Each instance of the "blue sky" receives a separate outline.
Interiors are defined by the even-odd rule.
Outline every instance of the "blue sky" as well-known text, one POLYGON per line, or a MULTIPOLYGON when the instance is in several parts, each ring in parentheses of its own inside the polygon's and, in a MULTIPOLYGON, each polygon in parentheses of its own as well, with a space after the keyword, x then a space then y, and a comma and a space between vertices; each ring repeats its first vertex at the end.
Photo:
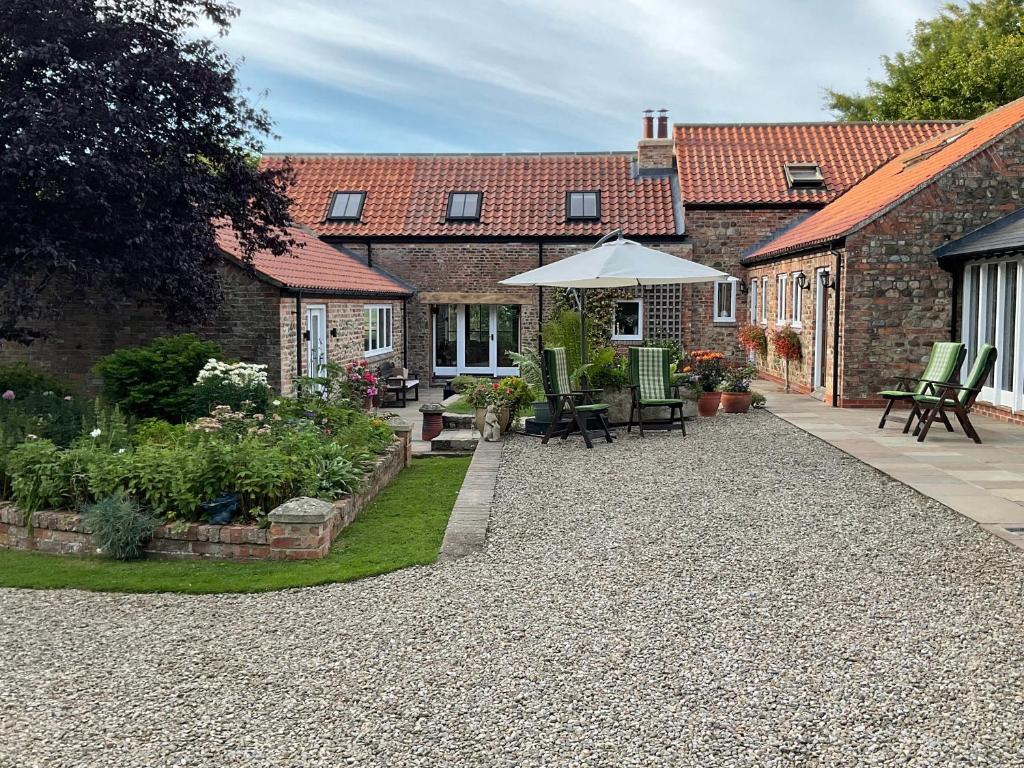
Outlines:
POLYGON ((672 122, 822 120, 830 117, 823 107, 823 88, 860 89, 867 77, 880 75, 879 55, 904 49, 915 19, 934 15, 942 0, 516 0, 425 1, 403 0, 236 0, 242 14, 220 44, 241 62, 242 82, 272 114, 281 138, 268 144, 271 151, 382 152, 533 151, 630 149, 638 137, 642 109, 668 107, 672 122))

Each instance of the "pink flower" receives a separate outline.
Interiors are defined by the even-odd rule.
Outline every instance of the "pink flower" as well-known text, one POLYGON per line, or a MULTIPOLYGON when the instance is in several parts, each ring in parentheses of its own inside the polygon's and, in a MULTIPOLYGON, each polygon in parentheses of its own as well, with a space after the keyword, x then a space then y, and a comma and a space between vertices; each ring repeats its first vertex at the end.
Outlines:
POLYGON ((8 389, 2 393, 2 398, 9 401, 15 399, 15 395, 14 391, 8 389))
POLYGON ((367 390, 367 396, 371 397, 375 397, 378 393, 378 389, 374 386, 370 386, 367 390))

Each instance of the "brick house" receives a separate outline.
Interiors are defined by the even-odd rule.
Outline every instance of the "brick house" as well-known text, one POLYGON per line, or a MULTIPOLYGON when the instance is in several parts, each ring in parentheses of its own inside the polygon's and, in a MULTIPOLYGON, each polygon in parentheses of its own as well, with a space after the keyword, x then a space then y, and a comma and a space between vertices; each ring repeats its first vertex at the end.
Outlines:
POLYGON ((343 363, 370 354, 376 361, 393 360, 400 365, 405 352, 404 307, 413 290, 378 269, 368 267, 358 256, 324 243, 305 229, 294 227, 289 232, 300 246, 281 258, 257 252, 251 269, 242 266, 242 251, 234 236, 222 230, 216 235, 223 259, 217 268, 223 280, 224 296, 213 317, 194 327, 171 326, 157 314, 133 302, 121 301, 107 308, 68 306, 51 336, 26 346, 5 342, 0 348, 0 363, 25 361, 71 380, 90 392, 97 388, 90 370, 98 358, 118 348, 144 344, 159 336, 190 331, 219 343, 227 357, 268 364, 269 383, 278 391, 290 392, 295 374, 307 374, 316 363, 328 360, 343 363))
MULTIPOLYGON (((648 116, 635 152, 492 155, 292 155, 296 175, 294 217, 328 242, 340 245, 414 286, 417 294, 409 301, 409 365, 421 375, 443 377, 463 373, 502 375, 517 371, 506 353, 536 346, 539 324, 552 313, 555 291, 502 287, 498 281, 588 248, 611 229, 621 228, 627 238, 743 276, 738 254, 785 224, 823 206, 897 152, 949 128, 949 122, 676 126, 670 137, 667 116, 648 116), (821 169, 823 185, 789 183, 786 164, 802 162, 821 169)), ((714 347, 738 352, 735 328, 747 305, 736 284, 725 282, 712 286, 664 286, 619 294, 609 332, 615 344, 626 345, 655 337, 676 339, 686 347, 714 347)), ((273 166, 284 158, 269 155, 264 162, 273 166)))
MULTIPOLYGON (((823 208, 798 221, 769 240, 748 250, 741 260, 752 296, 753 286, 761 286, 761 302, 747 314, 771 330, 787 324, 800 334, 804 356, 790 374, 797 391, 813 392, 835 406, 880 406, 876 393, 899 374, 919 374, 933 342, 952 339, 968 342, 968 365, 980 339, 998 344, 1001 363, 982 398, 991 404, 986 410, 1008 417, 1021 407, 1019 288, 1017 260, 980 253, 970 259, 946 256, 945 245, 1024 206, 1024 107, 1023 98, 969 122, 960 124, 897 155, 823 208)), ((760 364, 764 375, 779 378, 780 363, 771 355, 760 364)))

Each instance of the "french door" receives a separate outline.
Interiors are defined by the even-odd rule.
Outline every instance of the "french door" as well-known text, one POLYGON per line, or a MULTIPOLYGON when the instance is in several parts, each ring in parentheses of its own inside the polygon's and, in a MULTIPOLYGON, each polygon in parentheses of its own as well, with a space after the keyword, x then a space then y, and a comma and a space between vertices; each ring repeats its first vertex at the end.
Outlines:
POLYGON ((816 298, 815 303, 814 356, 813 379, 813 389, 824 389, 826 382, 827 328, 829 289, 823 286, 823 282, 827 283, 829 272, 828 268, 818 268, 815 273, 816 298))
POLYGON ((962 339, 968 349, 961 377, 967 375, 981 345, 986 343, 993 344, 998 352, 994 370, 983 384, 979 399, 1019 411, 1024 409, 1024 372, 1022 368, 1022 335, 1024 324, 1024 260, 1017 258, 969 264, 964 267, 963 294, 962 339))
POLYGON ((325 305, 308 305, 306 317, 308 340, 306 367, 307 375, 316 377, 322 375, 327 359, 326 307, 325 305))
POLYGON ((520 352, 520 305, 449 304, 437 306, 433 316, 434 373, 443 376, 466 374, 499 376, 518 375, 519 371, 509 356, 509 352, 520 352))

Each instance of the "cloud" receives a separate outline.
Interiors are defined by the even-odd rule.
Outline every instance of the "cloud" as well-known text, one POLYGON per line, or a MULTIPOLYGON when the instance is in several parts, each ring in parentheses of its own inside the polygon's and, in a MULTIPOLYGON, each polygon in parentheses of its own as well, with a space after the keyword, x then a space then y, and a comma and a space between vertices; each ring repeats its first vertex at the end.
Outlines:
POLYGON ((822 87, 857 89, 877 68, 878 56, 903 48, 914 19, 933 14, 940 0, 863 0, 841 3, 735 0, 494 0, 475 3, 420 2, 393 0, 362 2, 239 0, 242 14, 221 44, 245 61, 241 72, 246 85, 271 91, 266 104, 278 121, 281 138, 274 148, 293 149, 313 143, 371 151, 438 151, 436 147, 489 151, 628 148, 635 141, 642 108, 670 107, 673 120, 732 120, 823 119, 822 87))

